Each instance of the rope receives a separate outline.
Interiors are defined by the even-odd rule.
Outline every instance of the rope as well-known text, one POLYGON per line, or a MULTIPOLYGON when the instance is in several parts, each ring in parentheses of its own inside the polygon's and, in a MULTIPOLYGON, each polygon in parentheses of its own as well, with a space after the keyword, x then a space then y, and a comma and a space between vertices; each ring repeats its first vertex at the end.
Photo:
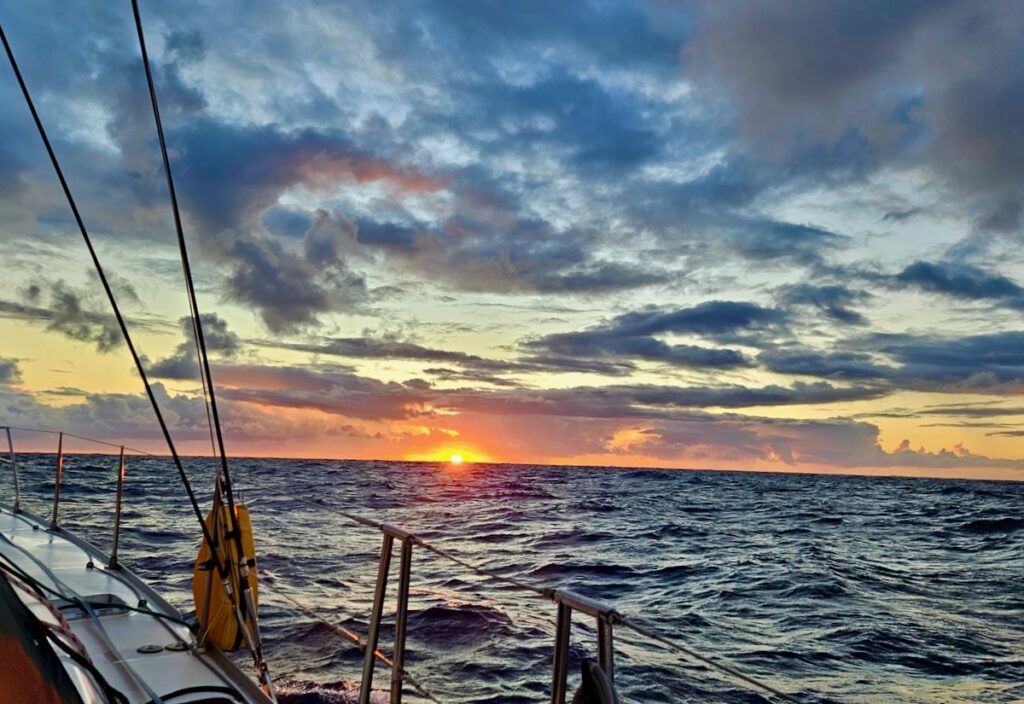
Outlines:
MULTIPOLYGON (((163 704, 163 700, 156 694, 117 649, 90 603, 78 597, 70 587, 65 583, 44 563, 27 549, 15 543, 5 535, 0 534, 0 538, 5 543, 18 550, 31 560, 53 583, 63 598, 70 602, 78 604, 87 613, 99 632, 100 637, 104 640, 109 651, 118 656, 110 662, 120 665, 136 682, 142 690, 156 702, 163 704)), ((20 568, 9 556, 0 554, 5 561, 19 569, 20 568)))
MULTIPOLYGON (((690 648, 659 634, 649 627, 641 626, 633 620, 622 615, 616 610, 618 617, 617 623, 637 633, 662 644, 699 662, 755 688, 760 689, 784 701, 799 703, 799 699, 759 680, 743 673, 734 667, 701 654, 690 648)), ((475 574, 499 581, 548 600, 555 600, 556 590, 526 583, 519 580, 473 564, 413 534, 409 539, 414 544, 469 570, 475 574)), ((384 524, 325 504, 320 501, 313 501, 296 497, 288 497, 293 499, 338 515, 365 526, 385 531, 384 524)))
POLYGON ((36 617, 42 625, 57 634, 65 638, 70 646, 84 658, 90 662, 91 660, 84 646, 72 630, 67 620, 59 609, 36 587, 24 581, 19 577, 12 573, 5 576, 8 582, 17 587, 30 596, 46 610, 54 620, 53 624, 36 617))
MULTIPOLYGON (((303 613, 316 622, 326 627, 339 637, 349 641, 356 645, 361 651, 365 652, 366 646, 360 634, 339 624, 329 621, 304 604, 267 583, 267 578, 274 578, 268 573, 264 572, 260 577, 260 584, 268 591, 291 604, 299 611, 303 613)), ((401 677, 423 697, 434 702, 440 703, 425 687, 404 668, 401 672, 401 677)), ((394 661, 378 649, 374 651, 374 656, 388 667, 394 669, 394 661)))

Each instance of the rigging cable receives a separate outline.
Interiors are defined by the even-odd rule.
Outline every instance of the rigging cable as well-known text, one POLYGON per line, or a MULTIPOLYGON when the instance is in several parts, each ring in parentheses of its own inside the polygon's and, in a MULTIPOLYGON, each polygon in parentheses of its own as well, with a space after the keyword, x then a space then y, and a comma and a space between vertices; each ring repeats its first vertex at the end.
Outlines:
MULTIPOLYGON (((235 543, 239 559, 238 600, 236 618, 244 634, 248 631, 246 620, 247 615, 252 627, 247 639, 260 678, 266 686, 269 695, 274 698, 268 663, 263 655, 256 608, 248 578, 248 569, 236 512, 232 486, 205 339, 179 209, 154 80, 145 41, 143 26, 138 0, 132 0, 132 7, 167 184, 189 305, 199 356, 204 393, 208 392, 208 413, 212 413, 212 426, 215 431, 220 458, 220 470, 215 485, 222 488, 227 501, 230 529, 228 538, 235 543)), ((216 544, 209 541, 211 555, 215 552, 216 544)))
MULTIPOLYGON (((140 357, 132 341, 125 321, 82 218, 58 160, 37 111, 33 100, 19 68, 1 23, 0 38, 36 127, 89 253, 93 264, 113 311, 120 330, 129 350, 172 458, 204 537, 212 546, 211 537, 194 492, 177 451, 140 357)), ((223 580, 228 575, 227 571, 216 552, 211 552, 211 559, 223 580)))

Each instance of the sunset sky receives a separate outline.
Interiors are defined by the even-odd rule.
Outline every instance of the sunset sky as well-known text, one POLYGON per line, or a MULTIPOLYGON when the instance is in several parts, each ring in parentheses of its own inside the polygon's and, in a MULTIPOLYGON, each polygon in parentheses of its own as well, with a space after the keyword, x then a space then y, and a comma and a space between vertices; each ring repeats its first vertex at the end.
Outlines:
MULTIPOLYGON (((315 2, 183 2, 142 3, 231 454, 488 461, 883 473, 1024 479, 1024 7, 1020 2, 578 2, 315 2)), ((210 451, 172 225, 129 2, 0 2, 2 21, 147 362, 182 450, 210 451)), ((0 424, 62 429, 160 451, 158 430, 6 60, 0 70, 0 237, 5 285, 0 293, 0 424)))

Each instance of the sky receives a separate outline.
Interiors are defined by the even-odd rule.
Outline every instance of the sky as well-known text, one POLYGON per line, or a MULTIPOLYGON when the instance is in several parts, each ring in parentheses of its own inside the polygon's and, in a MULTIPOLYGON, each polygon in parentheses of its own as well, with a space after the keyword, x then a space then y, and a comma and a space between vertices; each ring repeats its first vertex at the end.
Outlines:
MULTIPOLYGON (((1024 479, 1024 10, 1019 2, 985 1, 590 2, 186 1, 141 3, 230 454, 234 455, 480 461, 888 474, 1024 479)), ((0 0, 4 26, 126 315, 182 452, 210 451, 168 198, 129 3, 0 0)), ((0 424, 67 430, 160 452, 159 431, 8 65, 0 71, 0 244, 6 281, 0 293, 0 424)))

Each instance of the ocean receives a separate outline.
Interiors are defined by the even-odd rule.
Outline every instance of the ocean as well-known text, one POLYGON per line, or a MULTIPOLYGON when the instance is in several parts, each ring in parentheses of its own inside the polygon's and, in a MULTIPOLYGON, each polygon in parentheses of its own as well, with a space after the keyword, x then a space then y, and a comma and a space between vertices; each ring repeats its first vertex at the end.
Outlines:
MULTIPOLYGON (((470 562, 540 586, 566 587, 603 600, 679 642, 809 702, 1024 702, 1024 483, 730 472, 629 470, 608 468, 306 460, 240 459, 232 462, 234 481, 252 510, 260 571, 268 582, 260 598, 265 649, 286 703, 348 702, 360 672, 360 652, 269 590, 284 591, 331 621, 364 633, 372 599, 381 534, 306 502, 312 500, 405 528, 470 562)), ((416 549, 414 554, 406 667, 441 702, 537 703, 549 699, 555 605, 416 549)), ((191 574, 200 533, 172 465, 165 459, 129 457, 121 559, 186 613, 191 611, 191 574)), ((749 687, 625 630, 616 630, 616 681, 626 702, 771 702, 749 687)), ((66 458, 60 521, 104 549, 110 549, 116 457, 79 455, 66 458)), ((22 455, 20 459, 25 507, 49 516, 54 456, 22 455)), ((574 618, 570 672, 576 680, 580 659, 597 655, 591 620, 577 614, 574 618)), ((186 465, 205 507, 210 501, 212 462, 188 458, 186 465)), ((386 619, 380 647, 389 652, 394 623, 386 619)), ((394 609, 397 550, 387 607, 394 609)), ((389 671, 378 665, 376 684, 386 688, 389 671)), ((406 701, 423 701, 407 687, 406 701)))

